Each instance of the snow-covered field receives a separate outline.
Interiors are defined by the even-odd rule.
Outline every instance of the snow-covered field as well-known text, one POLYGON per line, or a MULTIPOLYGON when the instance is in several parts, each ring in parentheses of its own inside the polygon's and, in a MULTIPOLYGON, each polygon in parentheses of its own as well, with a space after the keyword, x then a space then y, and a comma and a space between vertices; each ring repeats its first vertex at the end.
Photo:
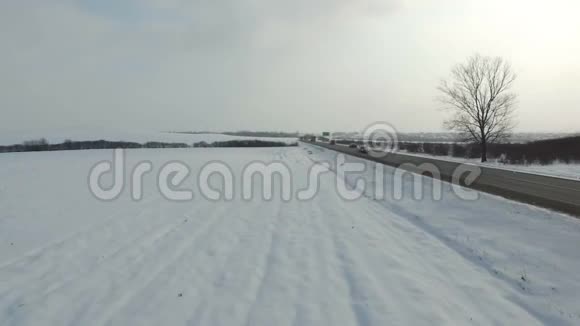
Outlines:
POLYGON ((151 142, 184 143, 190 144, 203 141, 210 143, 217 141, 223 141, 245 139, 256 139, 272 141, 289 142, 287 143, 296 142, 297 138, 259 137, 249 137, 228 135, 216 133, 198 134, 192 134, 174 133, 143 130, 93 129, 70 129, 41 131, 37 130, 14 132, 0 132, 0 145, 7 145, 20 144, 26 141, 35 140, 45 138, 49 143, 54 144, 61 143, 68 139, 74 141, 102 140, 115 141, 121 141, 142 143, 151 142))
MULTIPOLYGON (((405 179, 405 195, 401 201, 389 196, 393 169, 384 166, 386 199, 376 200, 369 194, 353 201, 345 201, 336 192, 334 172, 321 174, 317 196, 307 201, 282 201, 278 195, 268 202, 260 197, 244 201, 237 192, 232 201, 205 200, 196 187, 195 175, 210 160, 228 163, 237 179, 246 164, 256 161, 285 163, 292 172, 293 189, 301 189, 307 184, 309 168, 321 161, 333 162, 338 153, 304 145, 297 148, 127 150, 128 168, 145 159, 152 162, 155 170, 144 178, 144 198, 138 203, 130 199, 128 186, 118 200, 104 203, 91 196, 87 184, 88 171, 96 162, 112 158, 110 150, 0 154, 0 325, 440 325, 537 325, 541 324, 572 325, 580 323, 580 220, 481 193, 478 201, 461 201, 445 186, 442 200, 412 199, 411 179, 405 179), (194 199, 189 202, 171 202, 161 197, 154 180, 161 165, 176 160, 186 163, 192 172, 182 186, 194 190, 194 199)), ((350 183, 360 176, 372 183, 371 172, 349 174, 350 183)), ((263 189, 256 185, 253 189, 257 195, 263 189)), ((372 163, 351 157, 352 162, 372 163)), ((429 189, 430 178, 423 185, 429 189)))

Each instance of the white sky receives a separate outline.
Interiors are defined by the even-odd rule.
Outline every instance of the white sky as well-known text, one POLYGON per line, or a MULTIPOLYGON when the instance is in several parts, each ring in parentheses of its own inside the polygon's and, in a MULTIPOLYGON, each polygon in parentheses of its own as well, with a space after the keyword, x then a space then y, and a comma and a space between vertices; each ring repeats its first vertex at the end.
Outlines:
POLYGON ((451 67, 475 53, 506 57, 519 75, 515 91, 519 94, 518 130, 577 132, 580 128, 580 8, 578 0, 490 0, 207 0, 7 0, 0 3, 0 130, 11 131, 83 127, 148 128, 158 130, 285 130, 290 131, 357 130, 374 121, 388 121, 403 131, 439 131, 445 116, 435 99, 439 80, 446 77, 451 67))

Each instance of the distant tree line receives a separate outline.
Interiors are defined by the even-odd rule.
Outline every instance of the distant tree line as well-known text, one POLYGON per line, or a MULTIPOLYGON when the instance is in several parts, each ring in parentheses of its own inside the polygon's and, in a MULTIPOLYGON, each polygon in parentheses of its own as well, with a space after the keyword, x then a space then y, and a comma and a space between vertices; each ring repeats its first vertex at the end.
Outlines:
POLYGON ((211 131, 167 131, 167 133, 182 134, 195 134, 193 135, 202 134, 219 134, 219 132, 211 131))
MULTIPOLYGON (((580 163, 580 136, 568 137, 535 141, 524 143, 497 143, 489 144, 488 151, 488 158, 493 159, 506 164, 539 164, 546 165, 551 164, 557 161, 564 163, 580 163)), ((398 142, 398 149, 404 151, 411 153, 421 153, 438 156, 450 156, 459 158, 474 159, 481 157, 481 146, 477 143, 452 143, 430 142, 398 142)), ((336 143, 344 145, 348 145, 352 143, 362 144, 362 141, 337 140, 336 143)))
POLYGON ((184 143, 149 142, 142 144, 134 142, 114 141, 99 140, 93 141, 76 141, 66 140, 62 143, 56 144, 49 144, 47 140, 43 138, 42 139, 26 141, 21 144, 10 145, 6 146, 0 146, 0 153, 13 152, 26 152, 49 151, 74 150, 103 149, 112 149, 121 148, 125 149, 152 148, 181 148, 204 147, 274 147, 297 146, 297 143, 290 144, 283 142, 256 140, 239 140, 212 142, 213 143, 199 142, 191 145, 184 143))
POLYGON ((168 133, 189 134, 221 134, 233 136, 256 137, 286 138, 298 138, 300 134, 297 132, 270 131, 244 131, 226 132, 204 131, 171 131, 168 133))
POLYGON ((255 137, 263 137, 284 138, 295 138, 299 137, 299 133, 297 132, 292 132, 272 131, 239 131, 235 132, 223 132, 223 134, 228 135, 236 136, 255 137))
POLYGON ((210 143, 204 142, 199 142, 194 144, 193 147, 279 147, 294 146, 298 146, 297 142, 293 143, 279 142, 275 141, 253 140, 231 140, 229 141, 218 141, 210 143))
POLYGON ((56 144, 49 144, 46 139, 26 141, 20 144, 5 146, 0 146, 0 153, 11 152, 23 152, 46 151, 75 150, 102 149, 109 149, 122 148, 126 149, 131 148, 186 148, 191 147, 189 144, 181 143, 148 142, 143 144, 134 142, 114 141, 99 140, 93 141, 76 141, 66 140, 62 143, 56 144))
MULTIPOLYGON (((497 160, 502 163, 511 164, 536 164, 547 165, 555 162, 570 163, 580 162, 580 136, 570 137, 524 143, 494 143, 488 145, 488 158, 497 160)), ((480 144, 474 143, 407 143, 403 142, 398 145, 400 150, 405 150, 410 153, 424 153, 439 156, 451 156, 461 158, 481 158, 481 148, 480 144)))

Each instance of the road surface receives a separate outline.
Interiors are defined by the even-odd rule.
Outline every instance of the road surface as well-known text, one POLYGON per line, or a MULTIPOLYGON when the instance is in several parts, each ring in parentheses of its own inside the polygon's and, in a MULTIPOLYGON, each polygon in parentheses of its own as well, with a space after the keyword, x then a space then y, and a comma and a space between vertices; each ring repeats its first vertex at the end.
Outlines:
MULTIPOLYGON (((568 213, 580 218, 580 182, 570 179, 554 177, 490 167, 480 167, 482 172, 480 177, 469 187, 523 202, 568 213)), ((341 145, 329 145, 328 143, 316 142, 316 145, 331 149, 351 155, 379 162, 394 167, 398 167, 407 162, 417 166, 423 163, 431 163, 438 167, 443 180, 449 181, 455 170, 461 163, 425 157, 392 153, 383 158, 374 158, 367 154, 361 153, 356 149, 341 145)))

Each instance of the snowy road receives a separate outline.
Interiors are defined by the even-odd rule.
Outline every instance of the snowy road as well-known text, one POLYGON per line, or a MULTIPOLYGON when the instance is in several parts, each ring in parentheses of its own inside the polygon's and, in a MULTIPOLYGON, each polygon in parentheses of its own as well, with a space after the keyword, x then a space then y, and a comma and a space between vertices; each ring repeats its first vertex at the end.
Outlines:
MULTIPOLYGON (((443 226, 422 224, 419 213, 415 220, 393 206, 364 197, 355 201, 344 201, 335 190, 334 173, 321 174, 319 194, 309 201, 260 200, 209 201, 197 195, 191 203, 175 203, 165 200, 153 189, 148 190, 142 202, 134 203, 127 198, 110 203, 102 203, 91 197, 76 178, 86 178, 87 168, 98 158, 107 158, 110 151, 88 151, 84 158, 70 152, 57 159, 58 153, 16 154, 0 157, 1 177, 11 182, 13 187, 3 183, 0 194, 2 246, 12 247, 0 251, 0 325, 411 325, 574 324, 580 321, 577 310, 579 278, 574 275, 561 281, 558 267, 544 257, 556 253, 556 261, 574 270, 562 271, 578 275, 580 256, 569 246, 580 243, 579 223, 564 216, 495 198, 483 198, 500 206, 516 205, 518 212, 506 212, 505 218, 539 219, 543 225, 530 225, 530 232, 560 230, 551 238, 560 245, 536 250, 524 242, 522 255, 545 263, 547 267, 538 269, 537 278, 527 291, 511 278, 508 266, 494 273, 491 267, 503 264, 501 257, 521 247, 510 247, 495 255, 496 243, 477 242, 480 250, 489 250, 488 262, 480 262, 458 243, 445 240, 443 226), (559 307, 545 305, 544 283, 563 292, 550 293, 559 307), (30 184, 17 186, 18 174, 27 172, 23 165, 33 169, 30 184), (23 163, 44 157, 49 164, 23 163), (66 171, 74 177, 61 178, 66 171), (49 187, 60 189, 50 193, 49 187)), ((327 153, 309 153, 301 148, 282 149, 212 150, 205 152, 167 150, 135 151, 133 161, 146 158, 158 162, 176 158, 189 163, 194 170, 210 159, 232 162, 235 171, 251 160, 281 160, 290 167, 294 184, 301 185, 307 181, 308 169, 327 153)), ((421 202, 396 204, 411 209, 409 205, 423 206, 421 202)), ((518 234, 520 226, 511 228, 512 236, 518 234)), ((465 234, 472 232, 467 222, 465 234)))
MULTIPOLYGON (((507 168, 492 167, 487 164, 473 164, 468 165, 481 169, 481 176, 470 185, 471 188, 502 196, 538 206, 553 209, 580 217, 580 182, 575 178, 563 178, 514 170, 507 168)), ((404 166, 404 164, 411 164, 411 166, 420 166, 424 164, 435 165, 440 173, 442 179, 450 181, 452 176, 459 166, 467 163, 457 160, 451 161, 435 157, 430 157, 423 155, 410 155, 402 153, 392 153, 384 157, 373 158, 367 154, 361 153, 356 149, 341 145, 330 145, 326 143, 317 143, 318 146, 331 149, 354 156, 361 157, 395 167, 404 166)))

